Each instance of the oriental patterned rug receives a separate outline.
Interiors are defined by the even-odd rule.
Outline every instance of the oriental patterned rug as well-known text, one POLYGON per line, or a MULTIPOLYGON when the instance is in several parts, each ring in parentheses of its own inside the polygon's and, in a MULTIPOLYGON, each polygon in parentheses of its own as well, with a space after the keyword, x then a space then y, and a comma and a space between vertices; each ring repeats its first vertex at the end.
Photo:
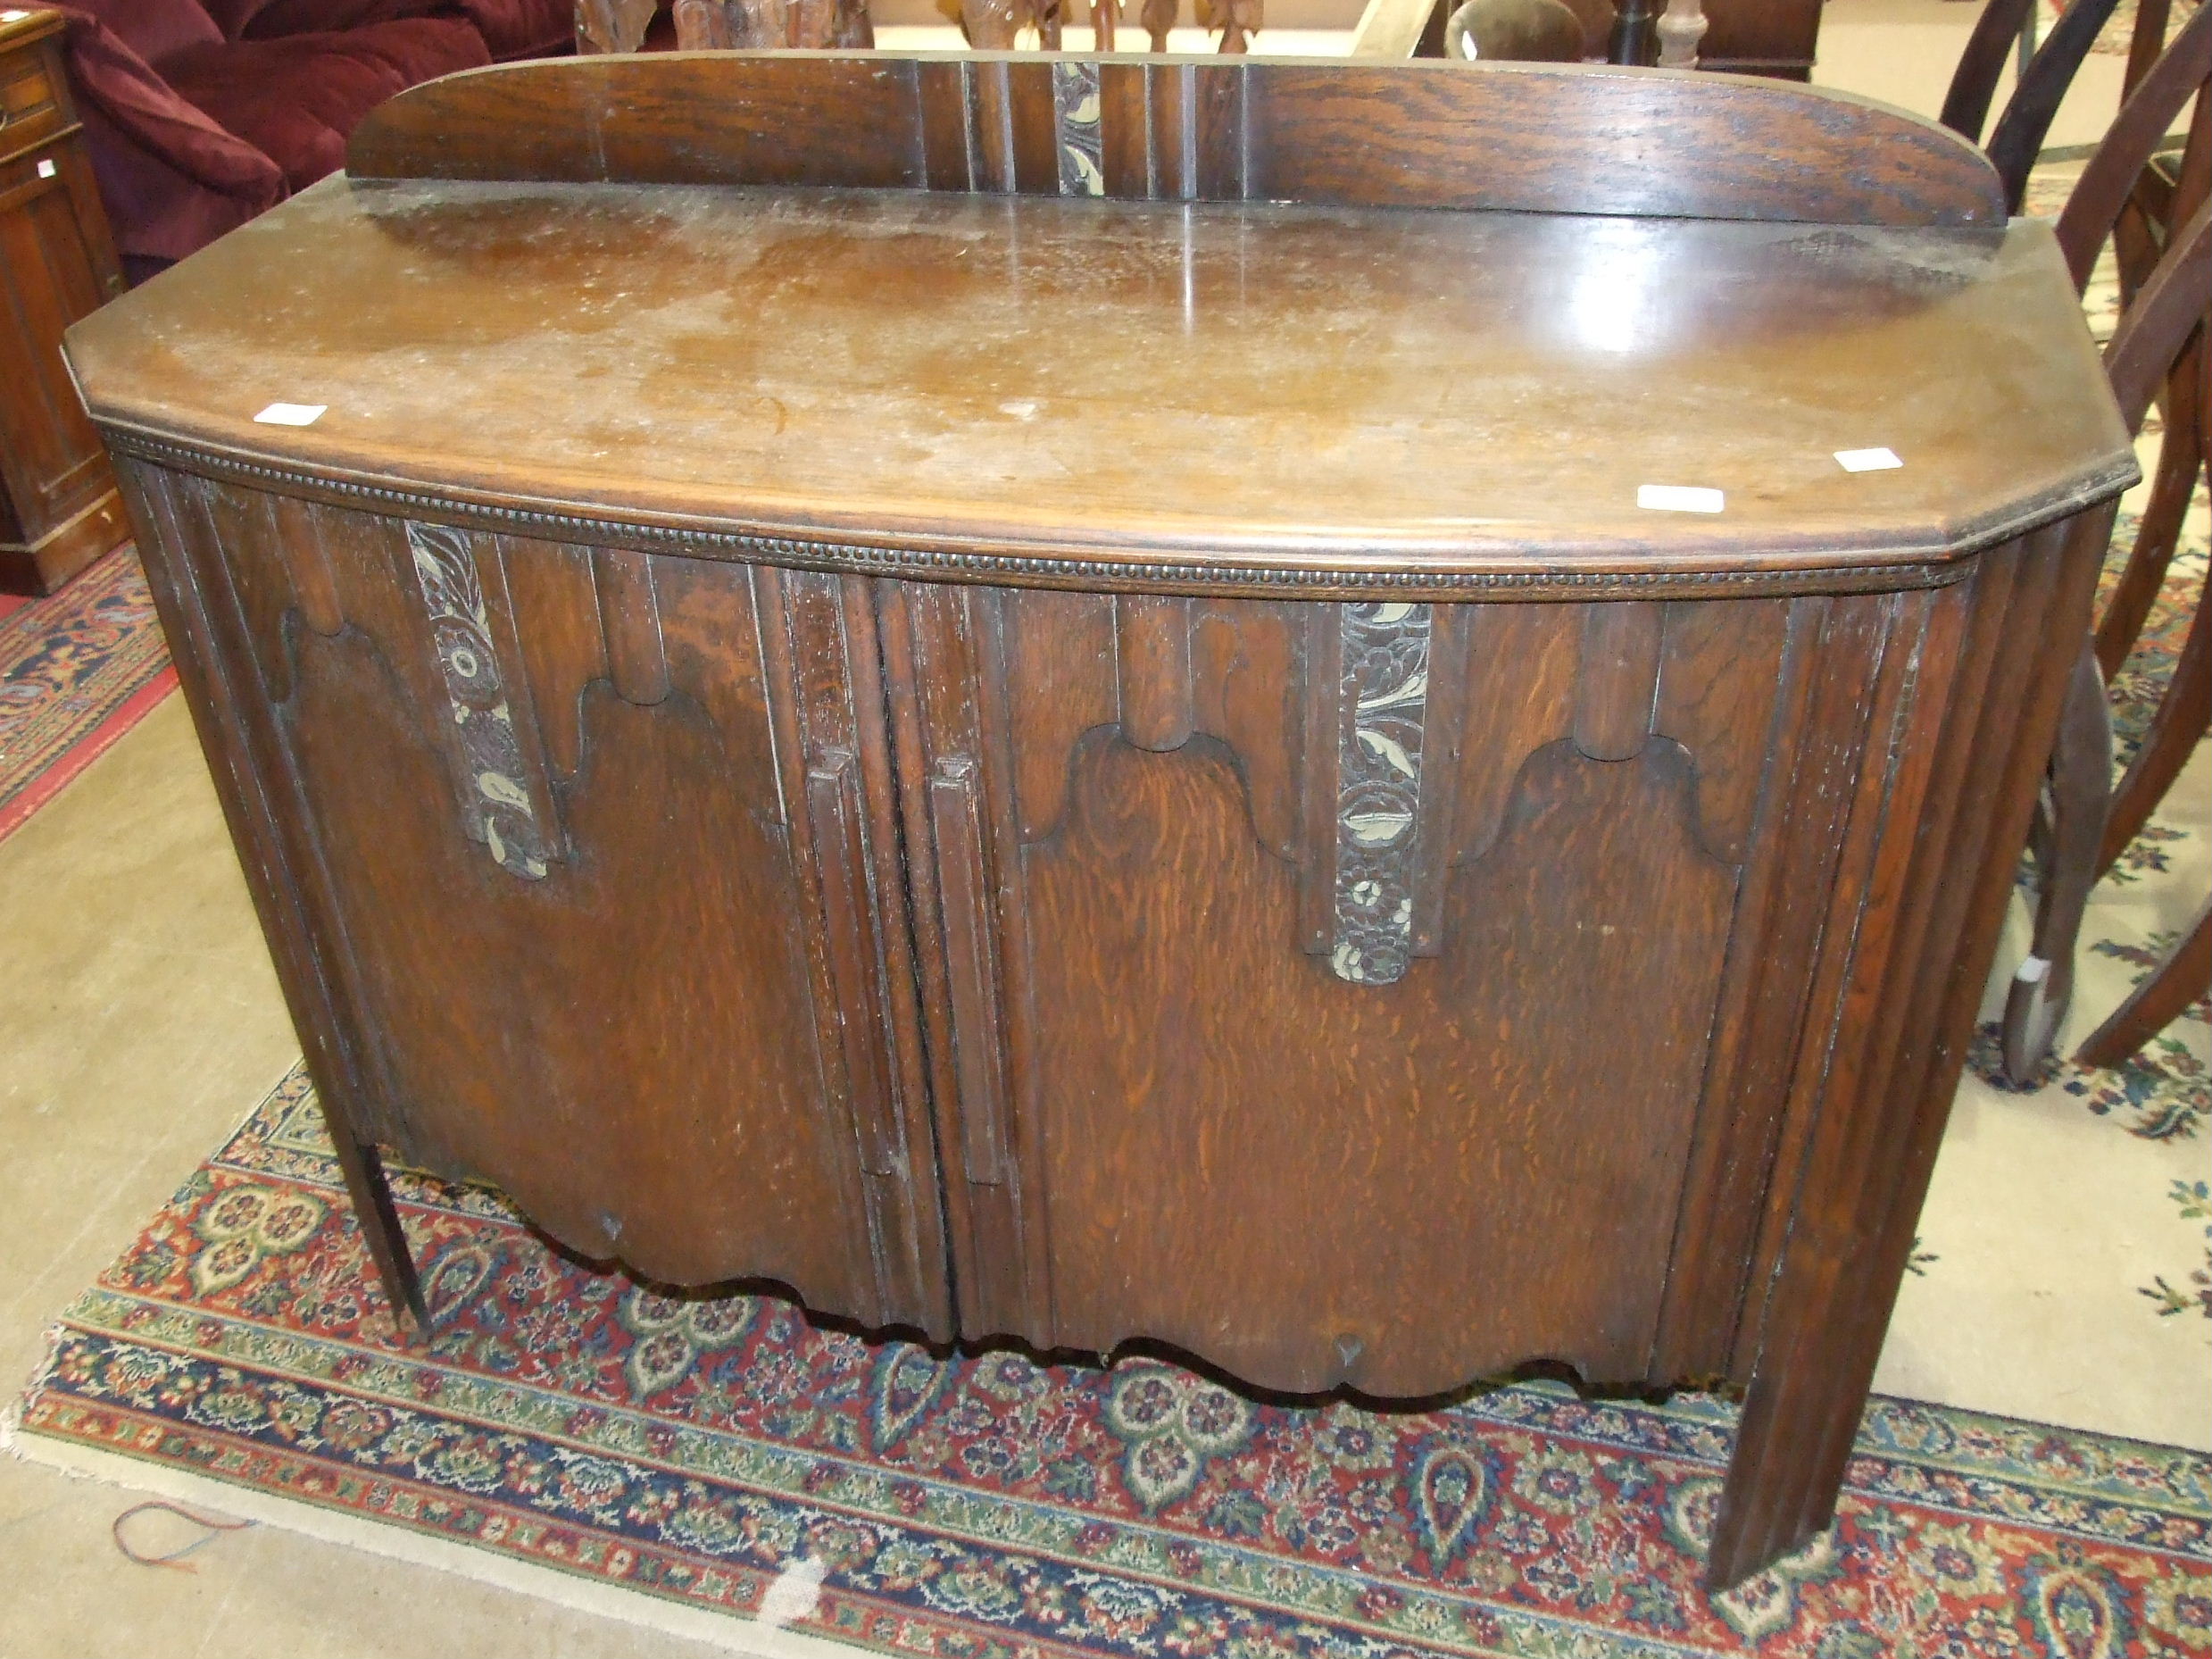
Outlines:
POLYGON ((1708 1598, 1697 1577, 1734 1421, 1725 1401, 1586 1402, 1556 1385, 1506 1385, 1422 1413, 1262 1404, 1149 1358, 1101 1371, 1043 1366, 1005 1351, 953 1359, 813 1326, 772 1298, 683 1298, 567 1263, 490 1193, 403 1175, 399 1196, 440 1320, 428 1352, 393 1347, 310 1088, 295 1071, 65 1316, 21 1421, 26 1455, 99 1464, 174 1492, 204 1482, 234 1513, 307 1506, 691 1608, 760 1614, 802 1632, 895 1653, 1116 1659, 1319 1659, 1323 1656, 1784 1655, 1789 1657, 2212 1655, 2212 1455, 1882 1399, 1865 1421, 1835 1530, 1739 1593, 1708 1598))
POLYGON ((176 678, 136 554, 127 544, 89 566, 53 595, 0 611, 0 840, 8 836, 176 688, 176 678))

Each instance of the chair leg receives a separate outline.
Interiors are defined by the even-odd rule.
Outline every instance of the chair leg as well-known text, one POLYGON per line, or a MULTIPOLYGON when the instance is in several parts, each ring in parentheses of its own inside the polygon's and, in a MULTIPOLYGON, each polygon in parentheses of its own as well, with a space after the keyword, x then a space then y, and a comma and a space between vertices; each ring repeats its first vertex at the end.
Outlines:
POLYGON ((2187 936, 2077 1051, 2076 1061, 2084 1065, 2109 1067, 2123 1063, 2212 987, 2212 902, 2207 902, 2187 936))
POLYGON ((2018 1086, 2029 1086, 2048 1054, 2071 1000, 2075 941, 2098 869, 2096 860, 2109 796, 2111 738, 2104 681, 2090 643, 2085 641, 2069 678, 2046 788, 2048 806, 2038 838, 2039 897, 2031 951, 2009 988, 2001 1029, 2002 1065, 2007 1077, 2018 1086))
POLYGON ((2107 871, 2144 826, 2212 724, 2212 621, 2200 600, 2169 685, 2141 746, 2112 797, 2095 868, 2099 875, 2107 871))
POLYGON ((2202 417, 2198 356, 2205 348, 2200 333, 2167 383, 2168 421, 2152 486, 2133 551, 2097 626, 2097 656, 2108 680, 2116 674, 2134 646, 2167 572, 2204 460, 2197 424, 2202 417))

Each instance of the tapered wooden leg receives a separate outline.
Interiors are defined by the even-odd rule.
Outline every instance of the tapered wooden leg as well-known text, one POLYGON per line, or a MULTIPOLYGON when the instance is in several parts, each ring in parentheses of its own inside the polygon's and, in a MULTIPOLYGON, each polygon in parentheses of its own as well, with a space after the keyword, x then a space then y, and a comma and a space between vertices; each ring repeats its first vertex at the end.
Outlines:
POLYGON ((431 1324, 414 1263, 391 1193, 378 1150, 356 1141, 339 1121, 329 1122, 331 1138, 351 1197, 356 1219, 373 1261, 402 1342, 416 1346, 426 1339, 431 1324))
POLYGON ((2110 793, 2111 734, 2105 684, 2094 651, 2086 641, 2070 679, 2047 785, 2048 817, 2035 846, 2040 888, 2032 948, 2009 989, 2000 1030, 2004 1072, 2016 1084, 2028 1085, 2044 1060, 2070 1003, 2079 928, 2095 880, 2110 793))
POLYGON ((1917 834, 1884 845, 1874 868, 1874 889, 1886 896, 1861 920, 1850 981, 1865 1009, 1850 1036, 1808 1048, 1822 1102, 1793 1196, 1780 1265, 1740 1341, 1755 1341, 1747 1398, 1708 1555, 1707 1585, 1726 1589, 1805 1544, 1831 1522, 1962 1066, 2040 782, 2048 766, 2075 672, 2036 673, 2036 665, 2079 655, 2108 515, 2058 538, 2031 538, 2016 563, 1983 568, 1954 603, 1967 618, 1953 675, 1932 677, 1915 701, 1895 750, 1927 770, 1917 834))
POLYGON ((2187 936, 2077 1051, 2076 1059, 2084 1065, 2119 1066, 2212 988, 2212 902, 2207 902, 2187 936))
MULTIPOLYGON (((229 577, 204 521, 180 511, 174 488, 137 463, 123 463, 117 474, 145 548, 146 578, 258 911, 356 1215, 403 1340, 419 1342, 428 1328, 426 1306, 378 1154, 355 1134, 349 1103, 354 1099, 341 1020, 315 951, 295 847, 280 830, 263 779, 287 775, 283 763, 271 760, 268 713, 241 699, 234 683, 210 667, 224 656, 216 626, 239 627, 229 577), (226 607, 211 615, 211 595, 226 607)), ((603 14, 628 16, 631 0, 606 0, 603 14)))
POLYGON ((2212 724, 2212 622, 2200 601, 2167 688, 2142 743, 2112 797, 2097 863, 2099 874, 2109 867, 2144 826, 2212 724))

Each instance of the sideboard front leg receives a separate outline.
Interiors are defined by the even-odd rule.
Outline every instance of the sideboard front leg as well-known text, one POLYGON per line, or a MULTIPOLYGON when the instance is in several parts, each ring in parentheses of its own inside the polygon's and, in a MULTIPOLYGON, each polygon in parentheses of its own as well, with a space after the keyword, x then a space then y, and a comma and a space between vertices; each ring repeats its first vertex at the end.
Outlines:
MULTIPOLYGON (((1807 1543, 1831 1522, 1851 1439, 1827 1432, 1838 1413, 1849 1413, 1855 1427, 1867 1395, 1861 1367, 1849 1355, 1800 1352, 1754 1382, 1746 1400, 1717 1513, 1707 1563, 1706 1586, 1715 1593, 1735 1587, 1807 1543)), ((1836 1263, 1830 1262, 1825 1288, 1834 1301, 1836 1263)), ((1838 1330, 1850 1324, 1847 1310, 1834 1308, 1838 1330)))
POLYGON ((414 1262, 392 1195, 380 1153, 374 1146, 357 1141, 336 1114, 326 1113, 331 1138, 363 1238, 377 1270, 399 1338, 408 1346, 419 1346, 427 1339, 431 1323, 414 1262))
POLYGON ((1751 1382, 1708 1557, 1708 1588, 1732 1587, 1807 1543, 1832 1521, 1964 1061, 2069 676, 2043 665, 2069 663, 2082 636, 2111 512, 2105 507, 1985 553, 1973 577, 1935 596, 1906 724, 1892 747, 1889 823, 1910 831, 1884 837, 1855 934, 1846 999, 1862 1011, 1845 1024, 1850 1040, 1808 1045, 1809 1081, 1826 1096, 1792 1207, 1789 1238, 1757 1340, 1751 1382))
MULTIPOLYGON (((360 1023, 341 1018, 342 995, 323 965, 343 947, 327 936, 320 950, 302 871, 315 872, 306 849, 283 834, 267 779, 285 777, 279 738, 261 703, 239 693, 253 673, 251 652, 221 631, 210 604, 229 598, 231 579, 195 487, 135 462, 117 470, 145 563, 146 578, 272 956, 356 1215, 403 1342, 418 1342, 430 1321, 376 1146, 363 1138, 379 1120, 361 1109, 363 1098, 348 1036, 360 1023)), ((326 580, 312 584, 306 611, 336 611, 326 580)), ((240 626, 233 599, 224 625, 240 626)))

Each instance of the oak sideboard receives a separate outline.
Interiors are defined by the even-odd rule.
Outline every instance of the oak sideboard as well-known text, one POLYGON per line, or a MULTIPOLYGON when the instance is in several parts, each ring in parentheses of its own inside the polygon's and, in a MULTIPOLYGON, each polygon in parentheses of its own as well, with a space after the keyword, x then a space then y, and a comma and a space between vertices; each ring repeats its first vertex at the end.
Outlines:
POLYGON ((125 487, 156 596, 377 1263, 403 1330, 426 1316, 379 1158, 494 1181, 570 1248, 683 1286, 756 1279, 862 1325, 1096 1356, 1147 1338, 1270 1389, 1421 1397, 1536 1359, 1609 1386, 1721 1380, 1750 1390, 1709 1568, 1732 1584, 1826 1524, 1901 1272, 2131 450, 2048 229, 2011 222, 1977 153, 1911 117, 1792 86, 1640 71, 804 53, 586 59, 467 73, 403 95, 356 133, 348 168, 76 327, 69 354, 125 487))

